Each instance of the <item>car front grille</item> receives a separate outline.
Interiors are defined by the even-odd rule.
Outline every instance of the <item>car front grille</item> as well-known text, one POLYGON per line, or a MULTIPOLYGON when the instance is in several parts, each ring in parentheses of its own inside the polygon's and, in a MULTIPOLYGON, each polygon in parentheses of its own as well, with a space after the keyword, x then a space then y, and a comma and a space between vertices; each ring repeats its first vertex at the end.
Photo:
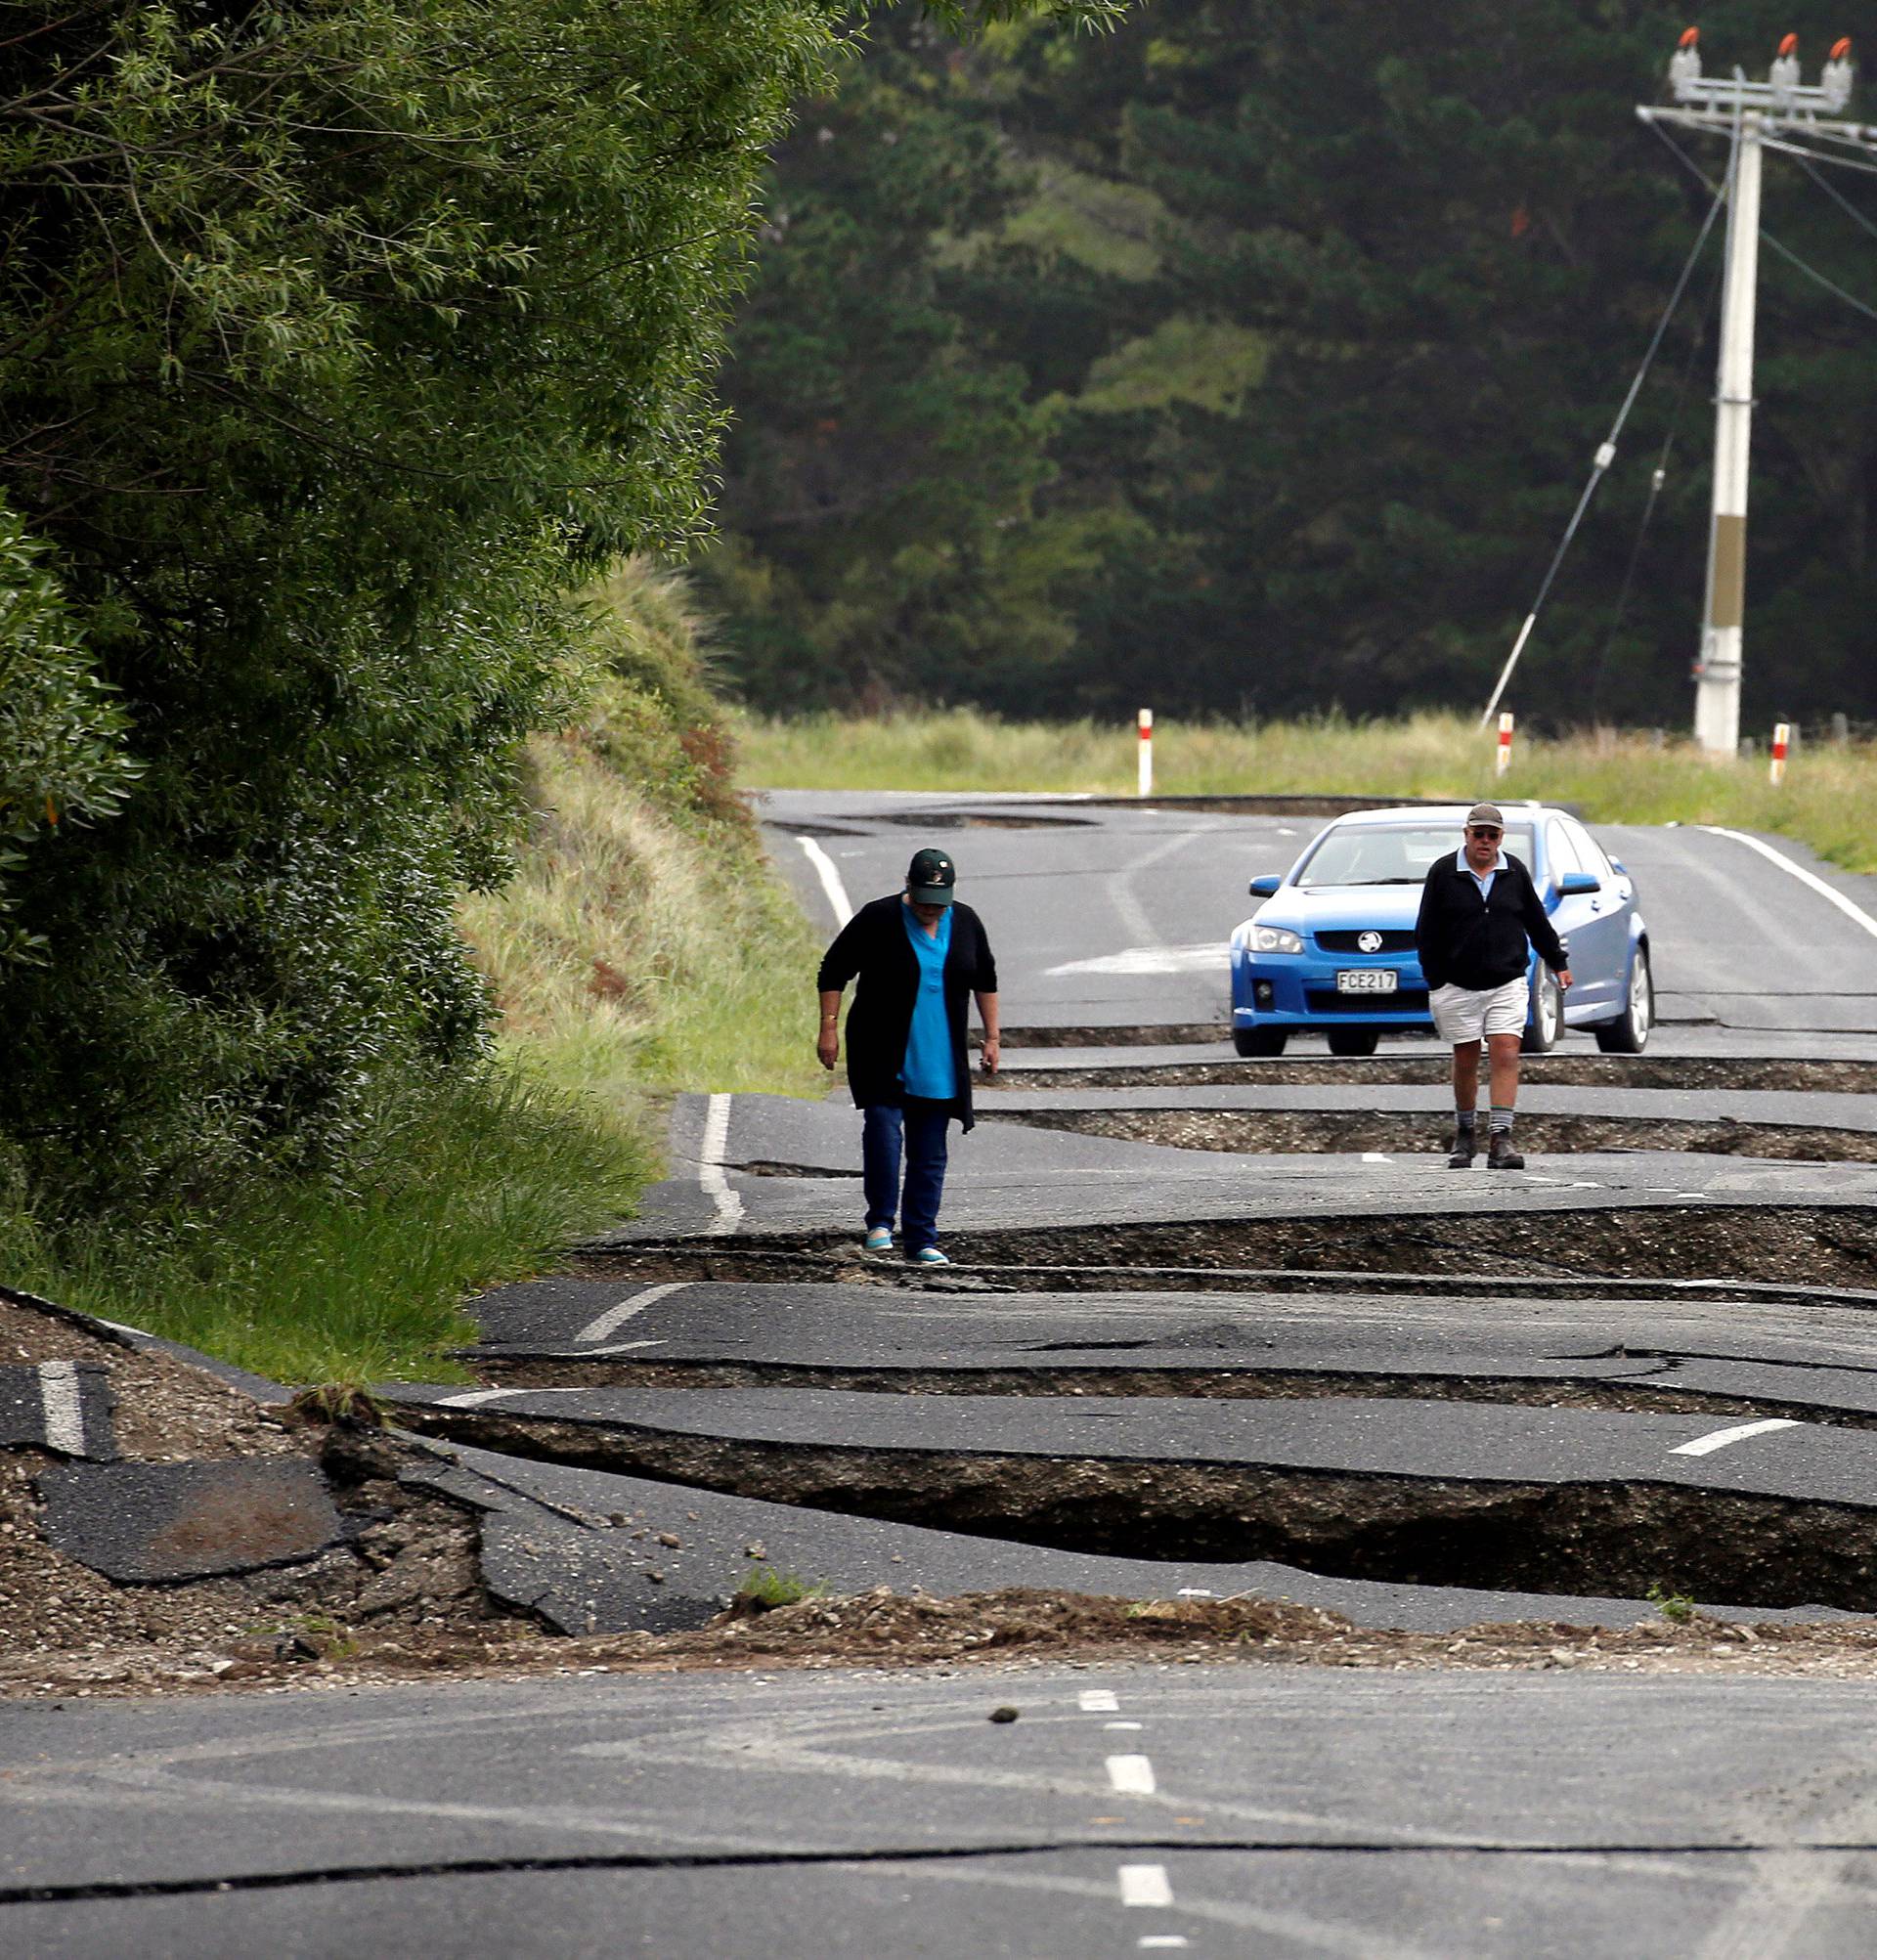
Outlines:
POLYGON ((1401 988, 1393 993, 1343 993, 1331 989, 1309 988, 1305 990, 1306 1011, 1313 1015, 1424 1014, 1428 1012, 1428 991, 1424 988, 1401 988))
POLYGON ((1380 946, 1370 950, 1359 946, 1360 929, 1321 931, 1314 935, 1317 945, 1328 952, 1351 952, 1372 950, 1381 953, 1396 953, 1415 950, 1416 936, 1413 929, 1384 929, 1379 932, 1380 946))

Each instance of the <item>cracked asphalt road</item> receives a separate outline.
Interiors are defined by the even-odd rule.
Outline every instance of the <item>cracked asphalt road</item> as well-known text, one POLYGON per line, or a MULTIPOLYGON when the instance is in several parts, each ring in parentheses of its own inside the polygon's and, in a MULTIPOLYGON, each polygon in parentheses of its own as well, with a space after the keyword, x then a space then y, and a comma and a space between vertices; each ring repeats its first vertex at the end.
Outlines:
MULTIPOLYGON (((1772 1618, 1758 1571, 1828 1577, 1844 1608, 1877 1605, 1862 1521, 1877 1513, 1877 1168, 1859 1161, 1643 1150, 1529 1156, 1528 1174, 1461 1185, 1419 1151, 1238 1154, 997 1120, 1090 1111, 1441 1115, 1422 1042, 1287 1087, 1196 1036, 1224 1021, 1224 936, 1248 907, 1244 882, 1300 849, 1313 819, 1017 799, 772 795, 763 807, 773 849, 818 924, 833 925, 812 840, 855 901, 894 888, 912 848, 942 839, 998 946, 1007 1024, 1051 1032, 958 1145, 944 1221, 968 1265, 936 1286, 856 1254, 855 1116, 842 1104, 688 1100, 676 1111, 672 1180, 569 1278, 503 1289, 481 1304, 480 1389, 408 1390, 406 1406, 442 1430, 430 1477, 482 1509, 488 1583, 564 1624, 690 1625, 725 1599, 752 1557, 845 1588, 1033 1584, 1146 1597, 1239 1589, 1335 1608, 1359 1625, 1457 1629, 1493 1619, 1646 1622, 1643 1569, 1720 1575, 1716 1612, 1772 1618), (1509 1586, 1463 1513, 1511 1483, 1526 1505, 1519 1555, 1572 1582, 1509 1586), (1175 1543, 1180 1477, 1203 1468, 1245 1501, 1208 1517, 1202 1557, 1175 1543), (1471 1228, 1481 1256, 1434 1269, 1428 1234, 1471 1228), (1004 1481, 1055 1536, 982 1514, 1004 1481), (1033 1466, 978 1480, 969 1505, 945 1482, 971 1462, 1033 1466), (1119 1072, 1113 1087, 1048 1088, 1091 1060, 1119 1072), (1623 1499, 1596 1530, 1571 1507, 1588 1489, 1623 1499), (1439 1492, 1440 1533, 1404 1532, 1439 1492), (1168 1065, 1224 1073, 1169 1091, 1168 1065), (664 1458, 620 1467, 621 1437, 664 1458)), ((1849 1956, 1867 1953, 1877 1791, 1864 1684, 1812 1680, 1386 1672, 1174 1662, 1108 1667, 505 1681, 14 1709, 0 1764, 0 1951, 51 1955, 435 1952, 1094 1956, 1162 1950, 1199 1954, 1849 1956)), ((1683 1089, 1597 1076, 1526 1091, 1527 1112, 1868 1135, 1872 935, 1800 880, 1725 835, 1631 829, 1609 839, 1637 875, 1654 937, 1663 1023, 1650 1058, 1708 1071, 1683 1089), (1804 1088, 1729 1087, 1733 1060, 1796 1068, 1804 1088), (1799 987, 1768 991, 1802 946, 1799 987)), ((1778 848, 1877 920, 1877 887, 1778 848)))

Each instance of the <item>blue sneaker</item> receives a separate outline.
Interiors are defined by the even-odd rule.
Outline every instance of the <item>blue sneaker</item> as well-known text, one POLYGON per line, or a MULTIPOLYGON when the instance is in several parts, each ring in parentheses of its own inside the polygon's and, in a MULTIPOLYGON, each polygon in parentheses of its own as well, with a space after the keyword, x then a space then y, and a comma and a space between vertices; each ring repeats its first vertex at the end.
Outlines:
POLYGON ((890 1228, 883 1226, 877 1226, 869 1229, 865 1235, 864 1249, 869 1252, 880 1252, 891 1251, 893 1244, 893 1235, 890 1228))
POLYGON ((946 1255, 935 1245, 926 1245, 909 1255, 909 1262, 917 1266, 929 1268, 947 1267, 952 1263, 946 1255))

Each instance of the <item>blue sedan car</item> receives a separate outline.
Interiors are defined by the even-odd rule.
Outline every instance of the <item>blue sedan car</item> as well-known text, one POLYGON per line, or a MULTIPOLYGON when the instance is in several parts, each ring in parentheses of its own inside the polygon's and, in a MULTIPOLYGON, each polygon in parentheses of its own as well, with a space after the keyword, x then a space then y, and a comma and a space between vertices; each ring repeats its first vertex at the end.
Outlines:
MULTIPOLYGON (((1371 809, 1338 817, 1316 837, 1288 874, 1254 878, 1248 892, 1266 902, 1231 936, 1233 1039, 1241 1056, 1281 1055, 1291 1032, 1323 1032, 1335 1055, 1373 1055, 1381 1032, 1430 1033, 1428 991, 1416 955, 1414 929, 1425 873, 1434 860, 1459 849, 1466 806, 1371 809)), ((1573 983, 1567 997, 1533 955, 1533 1008, 1522 1044, 1528 1052, 1548 1052, 1566 1027, 1589 1028, 1605 1052, 1642 1052, 1654 1018, 1648 938, 1631 877, 1567 811, 1531 804, 1506 806, 1504 849, 1527 865, 1556 931, 1568 945, 1573 983)))

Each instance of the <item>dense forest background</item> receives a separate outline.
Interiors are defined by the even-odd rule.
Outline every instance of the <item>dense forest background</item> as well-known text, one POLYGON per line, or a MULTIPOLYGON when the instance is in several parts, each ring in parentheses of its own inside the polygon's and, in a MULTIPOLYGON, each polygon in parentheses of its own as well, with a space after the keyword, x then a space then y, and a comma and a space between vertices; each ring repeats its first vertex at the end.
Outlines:
MULTIPOLYGON (((726 617, 733 681, 762 710, 969 703, 1028 718, 1160 710, 1262 716, 1482 704, 1708 209, 1709 194, 1632 111, 1658 98, 1682 17, 1634 0, 1462 0, 1436 11, 1351 0, 1302 10, 1266 0, 1154 0, 1106 37, 1022 20, 962 47, 905 9, 874 22, 865 56, 777 147, 754 288, 735 327, 723 389, 735 413, 707 593, 726 617)), ((1877 427, 1877 327, 1769 251, 1763 256, 1747 637, 1746 721, 1877 715, 1872 561, 1877 427)), ((1685 722, 1705 559, 1720 234, 1718 226, 1519 675, 1515 705, 1538 721, 1685 722), (1646 533, 1639 527, 1666 443, 1667 478, 1646 533)), ((1877 306, 1877 187, 1832 171, 1847 211, 1789 158, 1768 158, 1765 227, 1841 287, 1877 306)), ((1753 0, 1723 0, 1701 16, 1708 66, 1763 73, 1781 31, 1799 26, 1809 80, 1842 22, 1753 0)), ((1724 146, 1685 136, 1692 159, 1718 177, 1724 146)))

